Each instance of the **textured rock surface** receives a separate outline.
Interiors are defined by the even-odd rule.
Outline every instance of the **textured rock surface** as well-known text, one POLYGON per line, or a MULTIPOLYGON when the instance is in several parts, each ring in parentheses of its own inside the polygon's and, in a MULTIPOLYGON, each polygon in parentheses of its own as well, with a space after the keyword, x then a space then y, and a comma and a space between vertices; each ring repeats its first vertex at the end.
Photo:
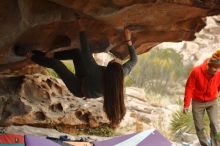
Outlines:
MULTIPOLYGON (((58 35, 67 35, 72 39, 71 47, 75 48, 79 47, 78 28, 75 20, 74 11, 80 12, 83 15, 86 22, 86 29, 90 42, 105 37, 110 41, 111 45, 108 49, 119 58, 124 59, 128 53, 126 47, 123 42, 124 41, 122 31, 124 25, 129 25, 132 30, 134 31, 133 40, 139 54, 143 53, 159 43, 167 41, 193 40, 195 38, 194 34, 200 30, 205 26, 204 18, 209 15, 220 14, 220 0, 182 0, 181 2, 177 0, 82 0, 37 0, 9 0, 0 2, 0 20, 1 24, 0 29, 0 58, 1 68, 8 68, 7 63, 15 62, 16 69, 26 66, 30 62, 18 62, 23 59, 15 56, 12 52, 13 45, 17 43, 24 44, 33 48, 43 49, 46 51, 53 49, 57 49, 56 46, 57 41, 56 39, 58 35)), ((94 52, 99 52, 104 50, 94 50, 94 52)))
MULTIPOLYGON (((32 76, 28 75, 24 76, 3 78, 0 79, 0 126, 19 125, 29 125, 39 127, 55 128, 68 133, 74 133, 77 128, 81 128, 90 127, 90 128, 97 127, 108 124, 108 122, 102 108, 102 98, 85 100, 75 97, 70 93, 67 90, 63 83, 59 80, 42 75, 36 74, 32 76)), ((178 106, 173 106, 165 105, 168 107, 161 107, 150 105, 146 99, 145 93, 143 89, 132 87, 126 89, 126 102, 127 112, 125 117, 117 131, 117 132, 122 134, 145 130, 154 127, 156 127, 162 124, 164 129, 168 127, 172 112, 176 110, 178 106), (158 123, 158 119, 166 119, 166 122, 162 123, 158 123)))
POLYGON ((93 99, 89 100, 85 100, 81 98, 74 97, 70 92, 68 92, 64 84, 59 80, 41 75, 37 75, 32 76, 8 77, 10 78, 1 79, 0 82, 1 89, 0 90, 0 126, 13 125, 30 125, 34 126, 45 127, 62 128, 63 131, 70 130, 69 132, 75 128, 82 126, 97 127, 103 124, 108 122, 102 109, 102 104, 99 100, 93 101, 93 99))

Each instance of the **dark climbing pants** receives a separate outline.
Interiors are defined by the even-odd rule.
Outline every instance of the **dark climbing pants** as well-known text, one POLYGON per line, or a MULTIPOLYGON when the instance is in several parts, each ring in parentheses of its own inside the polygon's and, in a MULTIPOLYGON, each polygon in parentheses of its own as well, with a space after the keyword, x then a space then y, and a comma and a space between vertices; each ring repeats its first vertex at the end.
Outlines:
POLYGON ((78 49, 74 49, 62 51, 54 53, 54 58, 48 58, 43 55, 45 54, 37 50, 33 50, 32 53, 33 51, 32 61, 42 66, 50 68, 54 70, 59 76, 63 81, 71 93, 72 92, 75 96, 79 97, 83 97, 82 90, 82 80, 86 75, 87 74, 81 55, 80 49, 76 48, 78 49), (75 74, 74 74, 59 60, 71 60, 69 59, 73 60, 73 62, 75 69, 75 74))

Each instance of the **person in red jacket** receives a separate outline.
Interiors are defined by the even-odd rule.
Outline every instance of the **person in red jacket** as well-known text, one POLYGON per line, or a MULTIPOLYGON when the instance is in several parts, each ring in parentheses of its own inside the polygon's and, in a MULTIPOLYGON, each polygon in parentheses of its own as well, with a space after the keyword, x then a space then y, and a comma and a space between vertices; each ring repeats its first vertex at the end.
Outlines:
POLYGON ((201 146, 209 146, 208 140, 204 131, 204 128, 203 119, 205 111, 207 112, 210 122, 210 134, 212 146, 220 146, 220 139, 216 138, 220 131, 220 129, 218 125, 218 104, 217 102, 218 92, 220 89, 220 49, 213 54, 211 58, 206 59, 202 64, 193 68, 190 74, 186 83, 185 89, 184 106, 183 113, 187 113, 188 112, 191 100, 192 100, 192 111, 194 123, 197 135, 199 139, 201 146))

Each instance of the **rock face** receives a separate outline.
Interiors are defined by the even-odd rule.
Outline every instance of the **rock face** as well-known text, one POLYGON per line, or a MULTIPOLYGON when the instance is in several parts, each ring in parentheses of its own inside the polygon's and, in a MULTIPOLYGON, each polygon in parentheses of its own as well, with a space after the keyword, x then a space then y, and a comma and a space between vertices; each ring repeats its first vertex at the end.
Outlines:
MULTIPOLYGON (((80 128, 89 128, 100 127, 109 123, 103 110, 103 102, 102 98, 94 99, 84 99, 75 97, 69 92, 61 80, 42 75, 36 74, 32 76, 30 75, 15 77, 5 77, 0 79, 0 126, 5 127, 13 125, 28 125, 38 127, 52 128, 57 129, 63 132, 74 133, 80 128)), ((127 112, 125 117, 118 129, 118 133, 124 134, 136 131, 140 131, 155 127, 159 128, 163 127, 164 129, 168 128, 172 113, 174 111, 179 107, 172 104, 171 108, 168 104, 163 107, 148 104, 144 90, 134 87, 126 88, 126 104, 127 112), (158 119, 166 119, 164 123, 158 122, 158 119)))
POLYGON ((92 127, 97 127, 103 124, 108 122, 102 109, 102 104, 99 100, 93 101, 93 99, 87 100, 80 98, 74 97, 67 89, 61 80, 56 79, 37 74, 33 76, 28 76, 12 77, 1 79, 0 84, 1 87, 0 92, 0 126, 13 125, 29 125, 42 127, 61 128, 65 131, 67 130, 74 130, 74 128, 87 126, 92 127))
MULTIPOLYGON (((1 24, 0 29, 0 58, 1 68, 11 68, 6 64, 16 62, 16 69, 27 65, 30 62, 19 62, 24 58, 19 58, 14 55, 12 49, 15 44, 22 44, 32 48, 48 51, 56 49, 63 42, 62 38, 60 41, 58 36, 67 35, 72 40, 71 45, 67 46, 67 48, 76 48, 80 47, 79 42, 78 29, 74 12, 80 12, 86 23, 86 31, 88 35, 89 42, 93 44, 102 38, 108 39, 111 45, 106 50, 110 50, 113 54, 122 59, 126 58, 128 54, 122 32, 124 25, 128 26, 134 32, 132 39, 137 49, 138 54, 144 53, 154 46, 162 42, 172 41, 173 42, 185 40, 193 40, 195 37, 195 33, 202 29, 205 25, 204 17, 211 15, 215 15, 220 13, 220 0, 182 0, 181 2, 177 0, 83 0, 76 0, 74 1, 68 0, 8 0, 0 2, 0 20, 1 24)), ((104 50, 93 49, 94 52, 103 52, 104 50)))

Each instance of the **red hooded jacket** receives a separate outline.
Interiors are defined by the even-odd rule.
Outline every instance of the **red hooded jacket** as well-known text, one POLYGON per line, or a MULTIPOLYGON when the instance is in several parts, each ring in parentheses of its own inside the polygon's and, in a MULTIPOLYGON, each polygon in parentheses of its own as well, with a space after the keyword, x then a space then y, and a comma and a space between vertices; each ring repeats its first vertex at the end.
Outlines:
POLYGON ((206 59, 203 64, 200 65, 193 68, 186 83, 185 89, 184 108, 188 108, 190 105, 191 100, 192 98, 198 100, 202 102, 206 102, 211 101, 217 98, 219 89, 220 89, 220 72, 216 72, 216 73, 212 78, 208 79, 208 74, 207 70, 208 60, 210 59, 206 59))

